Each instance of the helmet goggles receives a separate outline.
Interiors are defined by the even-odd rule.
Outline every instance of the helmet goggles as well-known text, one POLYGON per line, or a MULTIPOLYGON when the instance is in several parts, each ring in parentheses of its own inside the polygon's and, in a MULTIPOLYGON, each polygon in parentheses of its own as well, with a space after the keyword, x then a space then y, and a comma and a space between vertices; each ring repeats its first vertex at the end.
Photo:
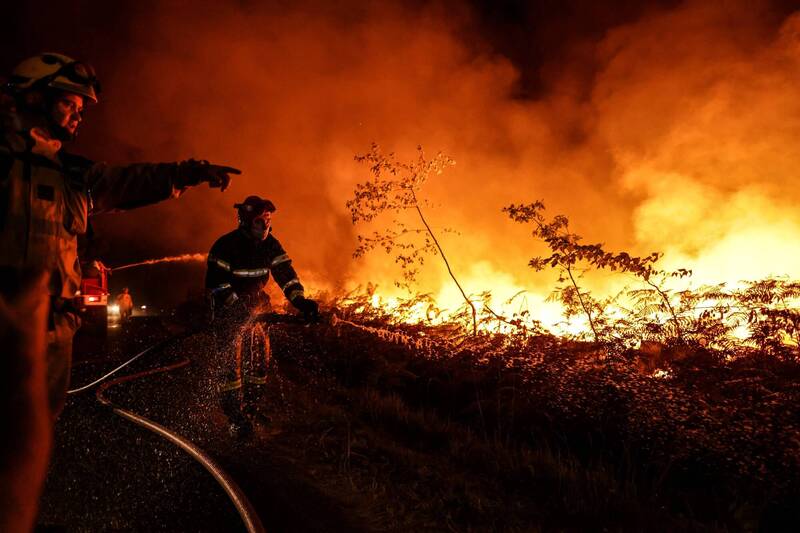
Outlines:
POLYGON ((57 88, 59 83, 53 82, 59 77, 63 77, 76 84, 92 88, 98 95, 101 91, 101 86, 99 81, 92 66, 86 63, 75 61, 66 61, 57 55, 51 54, 42 54, 41 59, 45 64, 54 65, 60 65, 59 69, 42 80, 57 88))

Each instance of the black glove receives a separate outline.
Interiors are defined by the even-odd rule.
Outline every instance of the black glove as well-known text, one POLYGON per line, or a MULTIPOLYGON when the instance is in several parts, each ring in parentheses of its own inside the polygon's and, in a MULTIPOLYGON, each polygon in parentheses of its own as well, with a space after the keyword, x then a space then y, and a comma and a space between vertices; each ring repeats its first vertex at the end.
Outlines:
POLYGON ((204 160, 199 161, 191 159, 179 163, 175 179, 174 185, 179 188, 183 188, 197 185, 203 182, 207 182, 211 188, 220 188, 222 192, 229 186, 231 179, 230 174, 240 175, 241 171, 233 167, 210 164, 209 162, 204 160))
POLYGON ((319 305, 313 300, 307 299, 303 297, 298 297, 292 300, 292 303, 297 309, 303 313, 305 319, 310 322, 315 322, 319 320, 319 305))

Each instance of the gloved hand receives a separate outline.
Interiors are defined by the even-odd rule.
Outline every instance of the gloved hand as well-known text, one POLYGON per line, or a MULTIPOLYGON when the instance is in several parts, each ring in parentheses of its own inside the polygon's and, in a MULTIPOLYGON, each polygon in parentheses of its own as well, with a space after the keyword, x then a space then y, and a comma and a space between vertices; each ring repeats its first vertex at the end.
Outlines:
POLYGON ((222 192, 229 186, 231 179, 230 174, 240 175, 241 171, 233 167, 210 164, 207 160, 198 160, 191 159, 179 163, 175 179, 175 186, 179 188, 183 188, 191 186, 195 186, 203 182, 207 182, 211 188, 220 188, 222 192))
POLYGON ((303 313, 305 319, 310 322, 316 322, 320 320, 319 310, 319 306, 317 302, 303 297, 298 297, 291 301, 292 303, 297 309, 303 313))
POLYGON ((223 306, 229 306, 233 304, 239 300, 238 294, 231 290, 230 292, 225 298, 223 302, 223 306))

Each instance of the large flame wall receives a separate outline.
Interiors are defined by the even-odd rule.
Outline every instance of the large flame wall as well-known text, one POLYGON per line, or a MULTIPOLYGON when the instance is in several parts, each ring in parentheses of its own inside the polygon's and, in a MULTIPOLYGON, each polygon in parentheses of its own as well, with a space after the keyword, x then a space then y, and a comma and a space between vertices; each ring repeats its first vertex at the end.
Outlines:
MULTIPOLYGON (((380 252, 361 261, 351 260, 356 234, 344 205, 356 183, 369 177, 352 159, 373 141, 410 159, 417 144, 453 156, 458 165, 428 184, 423 193, 434 205, 428 215, 436 228, 451 227, 460 233, 442 237, 454 266, 471 292, 494 288, 509 296, 521 288, 545 293, 555 280, 552 273, 536 274, 525 265, 530 256, 543 251, 526 229, 511 222, 499 210, 506 204, 544 198, 550 212, 569 215, 574 230, 590 241, 637 253, 666 252, 665 266, 693 268, 697 283, 800 273, 800 193, 798 187, 800 160, 800 15, 777 14, 768 2, 694 2, 643 11, 640 17, 591 38, 576 38, 567 52, 541 61, 542 89, 536 97, 518 98, 520 75, 514 63, 468 31, 477 15, 461 4, 416 4, 297 2, 270 8, 247 2, 225 7, 201 7, 188 3, 158 3, 137 11, 128 22, 124 45, 114 44, 114 67, 103 74, 107 91, 95 124, 87 117, 91 139, 108 134, 129 159, 167 160, 197 157, 239 165, 245 173, 227 194, 191 190, 181 201, 123 216, 100 218, 99 228, 146 257, 207 250, 217 236, 234 225, 233 203, 252 193, 269 196, 279 208, 274 227, 311 287, 338 289, 372 280, 387 289, 398 275, 392 260, 380 252)), ((421 278, 422 291, 450 291, 443 267, 429 260, 421 278)), ((598 289, 611 289, 619 281, 601 275, 590 282, 598 289)))

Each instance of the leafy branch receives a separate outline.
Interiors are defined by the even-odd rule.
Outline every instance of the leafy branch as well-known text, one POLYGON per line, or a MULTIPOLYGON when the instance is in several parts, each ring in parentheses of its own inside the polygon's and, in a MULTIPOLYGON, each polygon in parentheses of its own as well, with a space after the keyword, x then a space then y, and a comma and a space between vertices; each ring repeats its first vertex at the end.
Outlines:
POLYGON ((414 281, 426 254, 440 255, 452 280, 471 309, 472 317, 473 335, 477 334, 477 312, 474 304, 468 297, 455 275, 441 245, 423 212, 418 193, 429 177, 443 173, 444 169, 456 163, 440 152, 433 159, 426 159, 421 146, 417 147, 418 155, 416 160, 409 163, 399 162, 393 153, 384 154, 378 145, 373 143, 368 153, 354 156, 357 162, 368 164, 373 179, 356 185, 353 199, 346 203, 354 224, 371 221, 384 212, 393 211, 397 213, 410 210, 416 214, 424 228, 410 229, 396 220, 393 227, 374 232, 372 237, 359 236, 359 246, 354 253, 354 257, 359 257, 377 247, 381 247, 388 253, 396 252, 395 260, 402 268, 406 288, 414 281), (415 239, 402 240, 423 234, 424 240, 420 246, 415 239))
POLYGON ((665 291, 656 285, 652 280, 656 272, 653 265, 662 257, 657 251, 645 257, 636 257, 624 252, 613 254, 603 249, 603 244, 580 244, 581 237, 570 231, 568 218, 563 215, 556 215, 550 221, 544 216, 545 206, 541 200, 528 204, 512 204, 502 209, 514 222, 534 224, 533 236, 543 240, 552 252, 549 256, 538 256, 531 259, 528 264, 538 272, 550 267, 558 269, 560 286, 556 288, 556 297, 562 302, 569 317, 578 310, 582 310, 589 322, 595 341, 600 341, 602 336, 597 322, 606 306, 594 300, 588 292, 581 289, 577 281, 585 269, 580 268, 581 264, 590 267, 631 273, 640 277, 659 292, 677 325, 677 318, 665 291))

